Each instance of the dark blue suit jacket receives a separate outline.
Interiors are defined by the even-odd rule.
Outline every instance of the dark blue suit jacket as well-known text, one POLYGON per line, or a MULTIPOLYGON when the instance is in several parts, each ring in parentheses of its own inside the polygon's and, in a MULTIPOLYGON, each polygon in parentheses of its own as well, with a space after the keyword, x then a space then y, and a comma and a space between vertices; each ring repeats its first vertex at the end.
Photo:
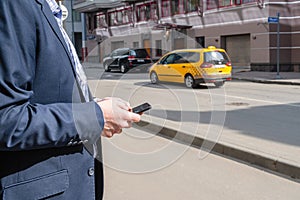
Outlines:
POLYGON ((81 91, 76 83, 74 67, 64 40, 56 21, 45 0, 0 0, 0 7, 0 182, 0 199, 21 200, 28 200, 48 198, 53 199, 74 199, 85 200, 101 198, 103 190, 102 164, 96 160, 82 143, 83 139, 94 141, 100 134, 103 127, 103 115, 98 105, 92 101, 85 103, 82 98, 81 91))

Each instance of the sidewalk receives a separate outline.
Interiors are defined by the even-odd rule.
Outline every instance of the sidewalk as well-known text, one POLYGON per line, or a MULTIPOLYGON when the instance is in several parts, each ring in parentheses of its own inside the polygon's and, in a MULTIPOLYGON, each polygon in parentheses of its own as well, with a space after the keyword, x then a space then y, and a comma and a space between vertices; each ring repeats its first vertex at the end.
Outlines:
POLYGON ((279 84, 296 85, 300 85, 300 72, 281 72, 279 73, 280 79, 276 78, 278 73, 274 72, 252 71, 242 71, 240 72, 233 73, 232 78, 236 80, 241 80, 255 82, 259 83, 274 84, 279 84))
MULTIPOLYGON (((200 135, 194 134, 192 130, 194 126, 190 123, 190 128, 186 128, 187 124, 184 125, 185 129, 179 130, 175 128, 177 125, 170 120, 164 120, 163 126, 161 126, 160 119, 151 115, 151 120, 143 118, 137 125, 142 130, 148 129, 151 132, 155 132, 159 136, 184 144, 198 148, 200 151, 199 156, 206 155, 213 153, 227 157, 260 169, 274 173, 280 176, 300 182, 300 166, 299 162, 284 157, 284 156, 271 153, 267 150, 274 147, 270 142, 265 142, 265 141, 249 137, 239 135, 238 139, 233 137, 239 134, 231 134, 231 130, 224 130, 222 135, 226 137, 222 137, 217 141, 211 141, 207 138, 200 135), (252 148, 242 143, 242 141, 248 141, 249 139, 252 144, 252 148), (270 143, 272 147, 269 147, 270 143)), ((277 150, 285 150, 289 148, 285 145, 275 145, 277 150)), ((299 152, 299 148, 295 147, 291 150, 285 153, 299 152)), ((289 157, 293 157, 291 154, 289 157)))

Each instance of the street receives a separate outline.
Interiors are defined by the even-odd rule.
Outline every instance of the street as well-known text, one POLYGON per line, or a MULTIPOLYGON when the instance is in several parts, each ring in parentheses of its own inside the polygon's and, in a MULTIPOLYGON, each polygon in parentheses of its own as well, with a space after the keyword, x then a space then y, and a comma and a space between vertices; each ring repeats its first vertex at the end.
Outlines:
POLYGON ((214 141, 219 140, 232 144, 244 146, 251 150, 257 150, 261 152, 281 159, 290 161, 300 165, 300 139, 299 135, 300 111, 300 87, 287 85, 273 85, 236 81, 227 82, 223 88, 216 88, 211 85, 205 86, 195 89, 187 89, 184 85, 176 84, 168 84, 152 85, 149 81, 147 73, 129 73, 124 75, 119 73, 104 73, 97 69, 90 69, 87 76, 91 77, 89 83, 93 94, 100 97, 111 96, 120 97, 128 101, 134 106, 144 102, 148 102, 153 106, 152 110, 142 117, 146 120, 152 120, 161 125, 168 124, 179 130, 185 129, 193 135, 199 135, 214 141))
MULTIPOLYGON (((151 172, 142 172, 141 170, 148 166, 145 162, 136 158, 141 154, 148 158, 151 154, 155 154, 158 149, 170 144, 168 140, 160 137, 153 137, 148 133, 141 131, 135 133, 136 129, 123 131, 126 133, 109 140, 104 139, 105 186, 104 200, 114 200, 118 199, 127 200, 151 200, 155 199, 160 200, 206 200, 259 200, 298 200, 300 193, 300 184, 264 171, 230 159, 217 155, 211 154, 203 159, 199 159, 198 154, 200 150, 190 147, 176 160, 174 160, 167 165, 158 168, 151 172), (113 153, 111 144, 127 152, 131 152, 131 157, 115 158, 119 155, 113 153), (129 162, 133 164, 135 169, 140 170, 140 173, 127 172, 129 162), (130 134, 141 134, 144 138, 148 135, 148 140, 145 140, 140 137, 131 137, 130 134), (144 155, 145 151, 149 153, 144 155)), ((185 148, 185 145, 174 143, 177 148, 185 148)), ((160 154, 165 158, 163 153, 160 154)))
MULTIPOLYGON (((198 135, 215 142, 220 141, 261 153, 300 165, 300 139, 299 135, 300 109, 299 101, 300 97, 299 86, 281 85, 271 85, 237 81, 227 82, 223 88, 216 88, 212 85, 202 86, 195 89, 187 89, 184 85, 176 84, 167 84, 151 85, 147 73, 133 73, 121 74, 116 72, 104 73, 102 69, 91 68, 86 71, 89 78, 89 82, 93 95, 99 97, 111 96, 120 97, 130 102, 134 106, 144 102, 149 102, 154 108, 143 115, 142 119, 148 121, 171 126, 175 129, 187 131, 192 135, 198 135)), ((133 157, 132 165, 128 165, 128 160, 118 160, 117 153, 110 157, 111 147, 104 146, 104 159, 106 163, 106 199, 147 199, 197 199, 238 199, 298 199, 300 192, 300 184, 229 159, 197 149, 158 137, 154 137, 156 133, 151 133, 152 137, 143 132, 143 128, 137 127, 124 131, 124 135, 109 140, 108 144, 116 142, 113 146, 122 151, 148 154, 152 152, 157 152, 158 157, 151 156, 147 164, 147 158, 133 157), (150 140, 148 145, 155 145, 154 149, 147 149, 148 146, 126 139, 127 136, 144 141, 150 140), (168 148, 174 150, 171 154, 161 151, 168 148), (135 167, 141 163, 143 163, 143 168, 135 167), (117 157, 116 160, 110 160, 111 157, 117 157)))

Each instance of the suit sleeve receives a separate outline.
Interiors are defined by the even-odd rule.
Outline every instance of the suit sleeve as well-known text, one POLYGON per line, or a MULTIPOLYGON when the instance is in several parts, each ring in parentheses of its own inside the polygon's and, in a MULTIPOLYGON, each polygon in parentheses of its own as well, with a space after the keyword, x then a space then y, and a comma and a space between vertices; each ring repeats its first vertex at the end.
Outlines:
POLYGON ((33 89, 35 74, 37 39, 34 33, 36 32, 36 23, 34 15, 30 15, 31 11, 36 8, 32 2, 35 1, 13 0, 1 0, 0 3, 0 98, 0 151, 14 151, 66 146, 71 141, 79 141, 85 139, 94 141, 100 136, 104 121, 101 109, 95 102, 81 103, 63 102, 47 104, 30 103, 30 99, 35 95, 33 89))

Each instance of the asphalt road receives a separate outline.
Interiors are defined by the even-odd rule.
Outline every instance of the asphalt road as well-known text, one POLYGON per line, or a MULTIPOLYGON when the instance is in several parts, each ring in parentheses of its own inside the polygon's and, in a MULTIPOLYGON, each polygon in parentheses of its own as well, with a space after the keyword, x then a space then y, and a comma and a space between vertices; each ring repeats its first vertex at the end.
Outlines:
MULTIPOLYGON (((111 96, 120 97, 130 102, 132 106, 145 102, 152 104, 153 109, 143 115, 143 120, 170 125, 175 129, 188 131, 192 134, 201 136, 211 140, 222 141, 283 159, 300 165, 300 139, 299 135, 300 113, 300 87, 288 85, 272 85, 238 81, 227 82, 223 88, 216 88, 210 84, 194 89, 188 89, 182 84, 165 84, 153 85, 149 83, 148 74, 137 72, 122 74, 117 72, 105 73, 100 69, 90 68, 86 70, 93 95, 99 97, 111 96)), ((128 130, 124 130, 124 134, 109 140, 104 139, 104 153, 106 189, 105 199, 262 199, 298 199, 300 195, 300 184, 295 182, 232 160, 209 153, 204 153, 198 149, 156 136, 157 132, 149 133, 143 131, 143 127, 137 127, 128 130)))
POLYGON ((251 150, 259 151, 266 154, 300 165, 300 139, 299 135, 300 121, 300 87, 289 85, 274 85, 237 81, 227 82, 223 88, 216 88, 212 85, 202 86, 196 89, 187 89, 183 84, 163 84, 155 85, 151 84, 146 73, 132 73, 122 74, 117 72, 105 73, 101 70, 93 68, 87 70, 90 85, 94 95, 100 97, 111 96, 120 97, 129 101, 133 107, 134 106, 144 102, 148 102, 154 106, 152 110, 144 115, 143 118, 149 121, 154 121, 162 126, 167 123, 179 130, 185 129, 192 134, 201 136, 214 141, 220 140, 230 144, 242 146, 251 150))

